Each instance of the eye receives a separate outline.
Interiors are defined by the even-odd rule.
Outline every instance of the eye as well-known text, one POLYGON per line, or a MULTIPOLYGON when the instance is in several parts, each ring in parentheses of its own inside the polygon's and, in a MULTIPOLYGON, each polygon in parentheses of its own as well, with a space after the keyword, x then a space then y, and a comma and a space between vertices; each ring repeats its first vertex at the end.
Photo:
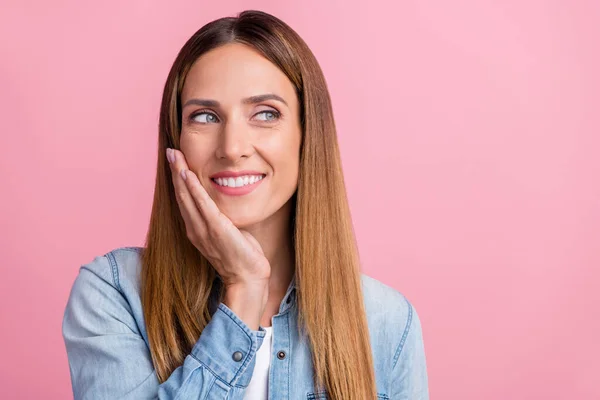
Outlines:
POLYGON ((280 115, 281 114, 277 111, 273 110, 266 110, 258 113, 255 115, 264 115, 266 116, 265 119, 261 119, 261 120, 266 122, 273 121, 279 119, 280 115))
POLYGON ((190 118, 191 120, 204 124, 208 123, 217 122, 218 119, 215 114, 210 112, 203 111, 191 115, 190 118), (201 117, 199 116, 206 116, 206 118, 198 118, 196 117, 201 117))

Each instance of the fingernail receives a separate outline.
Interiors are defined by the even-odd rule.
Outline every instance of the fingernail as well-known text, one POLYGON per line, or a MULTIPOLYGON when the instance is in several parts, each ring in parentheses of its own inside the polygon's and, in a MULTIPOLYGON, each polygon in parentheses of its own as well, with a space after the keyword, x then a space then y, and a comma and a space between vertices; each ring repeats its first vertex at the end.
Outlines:
POLYGON ((171 148, 167 148, 166 153, 167 158, 169 163, 173 163, 174 161, 174 153, 172 149, 171 148))
POLYGON ((187 181, 186 171, 185 169, 182 169, 180 175, 181 173, 181 175, 185 182, 186 179, 187 181))

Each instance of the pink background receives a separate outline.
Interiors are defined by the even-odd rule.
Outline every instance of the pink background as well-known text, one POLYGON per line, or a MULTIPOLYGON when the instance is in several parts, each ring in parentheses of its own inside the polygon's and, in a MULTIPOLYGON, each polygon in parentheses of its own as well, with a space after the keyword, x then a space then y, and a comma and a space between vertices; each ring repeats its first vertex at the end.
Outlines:
POLYGON ((600 348, 600 116, 600 3, 593 1, 441 0, 356 2, 328 1, 279 2, 263 1, 104 1, 16 1, 3 2, 0 11, 0 92, 2 205, 0 209, 1 263, 0 397, 64 399, 72 397, 61 327, 64 306, 79 266, 114 248, 142 244, 150 211, 155 173, 158 111, 162 87, 174 57, 187 38, 207 21, 249 8, 263 9, 285 20, 304 37, 323 67, 333 99, 351 205, 365 272, 402 291, 415 304, 423 322, 432 399, 600 399, 600 348))

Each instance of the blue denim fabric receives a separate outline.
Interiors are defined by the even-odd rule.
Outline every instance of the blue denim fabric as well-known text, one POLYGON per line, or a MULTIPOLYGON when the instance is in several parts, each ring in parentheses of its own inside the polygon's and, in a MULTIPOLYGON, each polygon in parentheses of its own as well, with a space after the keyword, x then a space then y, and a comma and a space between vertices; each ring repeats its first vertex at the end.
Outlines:
MULTIPOLYGON (((264 327, 254 332, 224 304, 214 304, 214 314, 182 365, 175 370, 165 382, 159 384, 151 359, 140 299, 140 248, 128 247, 114 250, 81 267, 73 285, 65 310, 62 329, 68 357, 74 399, 204 399, 243 399, 245 389, 250 381, 255 363, 255 355, 262 343, 265 333, 264 327), (237 362, 232 355, 241 351, 242 358, 237 362)), ((374 362, 378 399, 399 399, 422 400, 429 398, 425 355, 420 320, 414 308, 400 292, 362 273, 362 281, 374 362)), ((297 328, 297 309, 295 299, 295 280, 290 284, 280 306, 279 313, 272 318, 273 334, 273 350, 269 379, 269 399, 328 399, 324 389, 313 387, 313 368, 307 338, 299 336, 297 328), (284 351, 286 356, 281 359, 276 354, 284 351)))

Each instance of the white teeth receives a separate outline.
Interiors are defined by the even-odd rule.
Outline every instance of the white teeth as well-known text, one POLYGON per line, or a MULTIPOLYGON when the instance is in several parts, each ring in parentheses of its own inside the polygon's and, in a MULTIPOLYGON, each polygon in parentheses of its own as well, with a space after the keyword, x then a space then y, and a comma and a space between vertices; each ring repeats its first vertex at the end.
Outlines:
POLYGON ((215 178, 214 180, 218 185, 228 187, 242 187, 259 181, 263 179, 263 175, 249 175, 251 176, 245 175, 247 176, 242 176, 234 178, 233 177, 225 178, 215 178))

